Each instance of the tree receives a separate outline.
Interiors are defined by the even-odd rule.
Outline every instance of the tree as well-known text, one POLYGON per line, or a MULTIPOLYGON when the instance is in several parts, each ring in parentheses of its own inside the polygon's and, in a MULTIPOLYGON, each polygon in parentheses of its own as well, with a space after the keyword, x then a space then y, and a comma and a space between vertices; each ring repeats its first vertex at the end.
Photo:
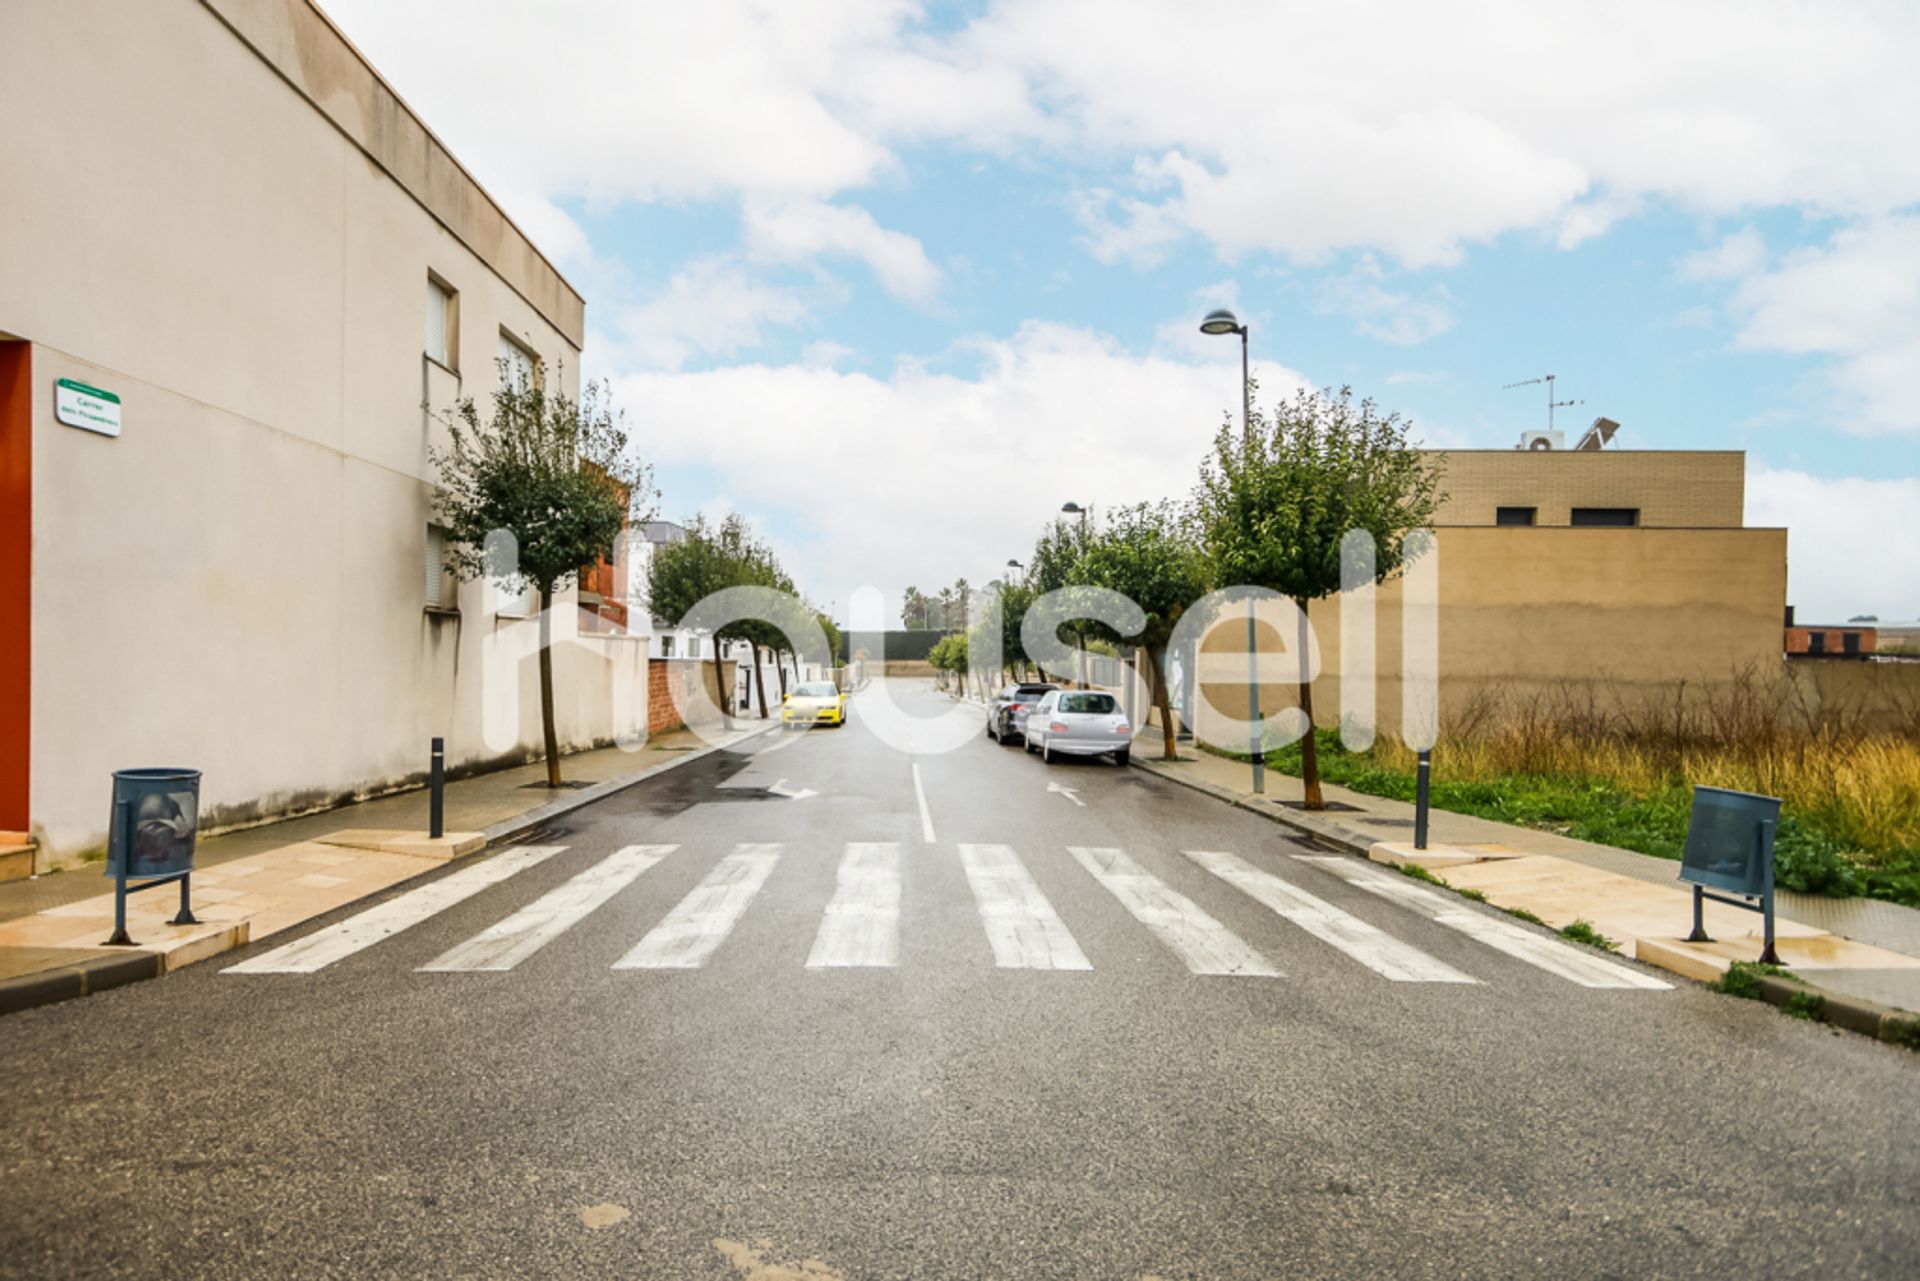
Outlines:
POLYGON ((622 417, 612 409, 607 387, 589 383, 578 402, 557 390, 547 393, 525 376, 511 380, 502 361, 502 378, 485 423, 473 397, 460 399, 447 419, 448 445, 428 451, 438 478, 437 512, 448 533, 448 563, 461 578, 490 577, 502 590, 517 594, 531 589, 537 594, 542 725, 549 788, 562 785, 553 685, 551 620, 553 598, 585 568, 614 557, 617 541, 631 522, 650 518, 653 493, 649 468, 629 453, 622 417), (517 542, 517 558, 488 556, 488 538, 504 530, 517 542))
POLYGON ((1144 627, 1137 633, 1122 636, 1103 624, 1090 622, 1089 629, 1102 640, 1138 642, 1147 651, 1153 700, 1161 715, 1165 759, 1177 759, 1176 738, 1165 673, 1165 656, 1174 628, 1188 608, 1208 591, 1210 566, 1198 542, 1191 514, 1169 501, 1116 509, 1097 534, 1090 537, 1073 573, 1077 581, 1114 590, 1137 604, 1147 617, 1144 627))
MULTIPOLYGON (((1341 590, 1342 538, 1355 529, 1373 536, 1376 583, 1405 569, 1407 534, 1428 524, 1442 497, 1438 468, 1408 443, 1410 424, 1398 413, 1382 415, 1371 399, 1354 400, 1351 388, 1316 392, 1304 388, 1276 407, 1271 419, 1258 411, 1244 430, 1229 419, 1217 435, 1213 455, 1203 463, 1197 497, 1203 542, 1217 585, 1261 586, 1291 598, 1300 611, 1303 633, 1308 603, 1341 590)), ((1305 665, 1303 636, 1298 700, 1307 720, 1302 771, 1306 808, 1323 809, 1313 725, 1312 690, 1305 665)))
MULTIPOLYGON (((1037 597, 1078 583, 1077 568, 1088 544, 1090 533, 1084 520, 1069 521, 1056 517, 1049 524, 1036 542, 1028 567, 1028 581, 1037 597)), ((1061 625, 1073 638, 1080 653, 1078 674, 1083 680, 1086 673, 1084 656, 1087 627, 1081 620, 1071 620, 1061 625)))
POLYGON ((915 587, 910 586, 905 589, 901 618, 903 626, 906 630, 926 630, 929 625, 929 600, 915 587))
MULTIPOLYGON (((765 565, 772 561, 743 518, 732 512, 716 525, 699 515, 687 523, 685 538, 656 548, 652 561, 649 588, 651 609, 657 616, 670 620, 684 618, 703 599, 726 588, 765 585, 765 565)), ((732 694, 722 676, 722 641, 752 642, 758 620, 746 619, 722 626, 715 633, 713 651, 714 691, 726 722, 731 726, 732 694)))

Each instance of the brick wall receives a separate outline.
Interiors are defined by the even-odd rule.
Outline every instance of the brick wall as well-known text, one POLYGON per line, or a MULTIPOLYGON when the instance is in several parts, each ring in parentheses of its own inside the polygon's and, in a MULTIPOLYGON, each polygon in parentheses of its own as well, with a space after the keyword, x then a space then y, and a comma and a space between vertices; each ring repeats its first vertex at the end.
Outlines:
MULTIPOLYGON (((648 696, 648 732, 653 735, 679 728, 685 723, 675 705, 674 689, 680 690, 680 701, 696 724, 713 723, 721 718, 713 697, 713 664, 711 659, 655 659, 649 661, 648 696)), ((723 659, 720 666, 723 686, 731 691, 736 680, 733 661, 723 659)))
POLYGON ((1442 488, 1448 497, 1434 517, 1437 525, 1494 525, 1498 507, 1535 507, 1538 525, 1567 526, 1573 507, 1636 508, 1640 527, 1737 528, 1743 524, 1745 454, 1738 451, 1610 450, 1593 452, 1571 451, 1433 451, 1443 470, 1442 488))

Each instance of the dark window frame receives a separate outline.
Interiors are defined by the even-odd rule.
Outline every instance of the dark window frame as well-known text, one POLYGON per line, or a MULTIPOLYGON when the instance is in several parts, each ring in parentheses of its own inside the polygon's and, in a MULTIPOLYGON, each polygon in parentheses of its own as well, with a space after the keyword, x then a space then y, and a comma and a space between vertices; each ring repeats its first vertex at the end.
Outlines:
POLYGON ((1570 509, 1569 524, 1574 527, 1593 528, 1627 528, 1640 527, 1640 509, 1636 507, 1575 507, 1570 509))

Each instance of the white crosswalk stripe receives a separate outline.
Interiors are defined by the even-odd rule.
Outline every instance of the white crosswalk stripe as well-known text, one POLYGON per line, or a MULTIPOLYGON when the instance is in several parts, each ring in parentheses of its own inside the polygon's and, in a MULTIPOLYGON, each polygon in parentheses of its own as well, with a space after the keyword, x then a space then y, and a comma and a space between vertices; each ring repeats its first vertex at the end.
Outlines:
POLYGON ((486 860, 436 880, 294 942, 228 968, 223 973, 311 973, 380 942, 562 851, 566 846, 516 846, 486 860))
POLYGON ((1281 971, 1193 902, 1153 876, 1118 848, 1069 847, 1069 853, 1137 919, 1160 938, 1196 974, 1278 977, 1281 971))
POLYGON ((1627 966, 1602 958, 1583 946, 1559 942, 1493 916, 1465 908, 1452 898, 1420 886, 1401 874, 1345 857, 1296 855, 1301 861, 1315 864, 1368 892, 1404 904, 1439 924, 1531 965, 1587 988, 1670 990, 1672 985, 1627 966))
POLYGON ((1386 978, 1402 982, 1476 983, 1476 979, 1390 936, 1366 922, 1231 853, 1216 851, 1186 851, 1186 856, 1300 928, 1386 978))
POLYGON ((618 969, 692 969, 701 967, 722 944, 771 873, 779 857, 780 843, 740 845, 733 854, 727 856, 650 932, 611 968, 618 969))
POLYGON ((419 968, 426 972, 508 971, 565 932, 678 847, 671 845, 633 845, 620 849, 542 897, 419 968))
POLYGON ((961 844, 958 851, 998 968, 1084 971, 1093 968, 1066 927, 1010 845, 961 844))
POLYGON ((835 893, 827 906, 806 966, 810 968, 890 968, 897 964, 899 922, 902 893, 899 844, 887 843, 849 843, 839 865, 835 893))

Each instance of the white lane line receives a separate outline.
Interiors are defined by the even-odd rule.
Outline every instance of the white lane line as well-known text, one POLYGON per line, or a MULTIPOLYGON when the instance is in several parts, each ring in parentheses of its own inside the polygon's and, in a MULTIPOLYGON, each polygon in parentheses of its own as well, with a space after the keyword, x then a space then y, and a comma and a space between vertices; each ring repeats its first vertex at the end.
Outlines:
POLYGON ((836 891, 827 906, 807 963, 808 968, 870 967, 885 968, 896 966, 902 889, 899 844, 890 842, 848 844, 838 869, 836 891))
POLYGON ((1152 875, 1118 848, 1069 847, 1070 854, 1136 918, 1160 938, 1194 973, 1278 977, 1279 970, 1200 907, 1152 875))
POLYGON ((1393 981, 1472 984, 1478 980, 1389 935, 1366 922, 1231 853, 1216 851, 1186 851, 1187 857, 1295 925, 1377 973, 1393 981))
POLYGON ((564 850, 565 846, 519 846, 401 895, 315 933, 226 969, 224 973, 310 973, 322 968, 411 927, 505 879, 564 850))
POLYGON ((779 857, 780 844, 743 844, 723 860, 651 931, 611 968, 616 969, 692 969, 701 967, 725 939, 767 879, 779 857))
POLYGON ((998 968, 1086 971, 1092 967, 1065 925, 1010 845, 961 844, 958 851, 998 968))
POLYGON ((923 839, 926 843, 935 843, 936 837, 918 763, 916 761, 911 768, 921 822, 923 839))
POLYGON ((1405 905, 1440 924, 1528 964, 1588 988, 1670 990, 1670 984, 1594 954, 1590 949, 1543 936, 1499 918, 1463 908, 1448 896, 1421 887, 1403 875, 1345 857, 1295 855, 1303 861, 1316 864, 1364 890, 1405 905))
POLYGON ((575 876, 561 886, 418 969, 429 972, 508 971, 565 932, 678 847, 671 845, 635 845, 624 847, 575 876))

